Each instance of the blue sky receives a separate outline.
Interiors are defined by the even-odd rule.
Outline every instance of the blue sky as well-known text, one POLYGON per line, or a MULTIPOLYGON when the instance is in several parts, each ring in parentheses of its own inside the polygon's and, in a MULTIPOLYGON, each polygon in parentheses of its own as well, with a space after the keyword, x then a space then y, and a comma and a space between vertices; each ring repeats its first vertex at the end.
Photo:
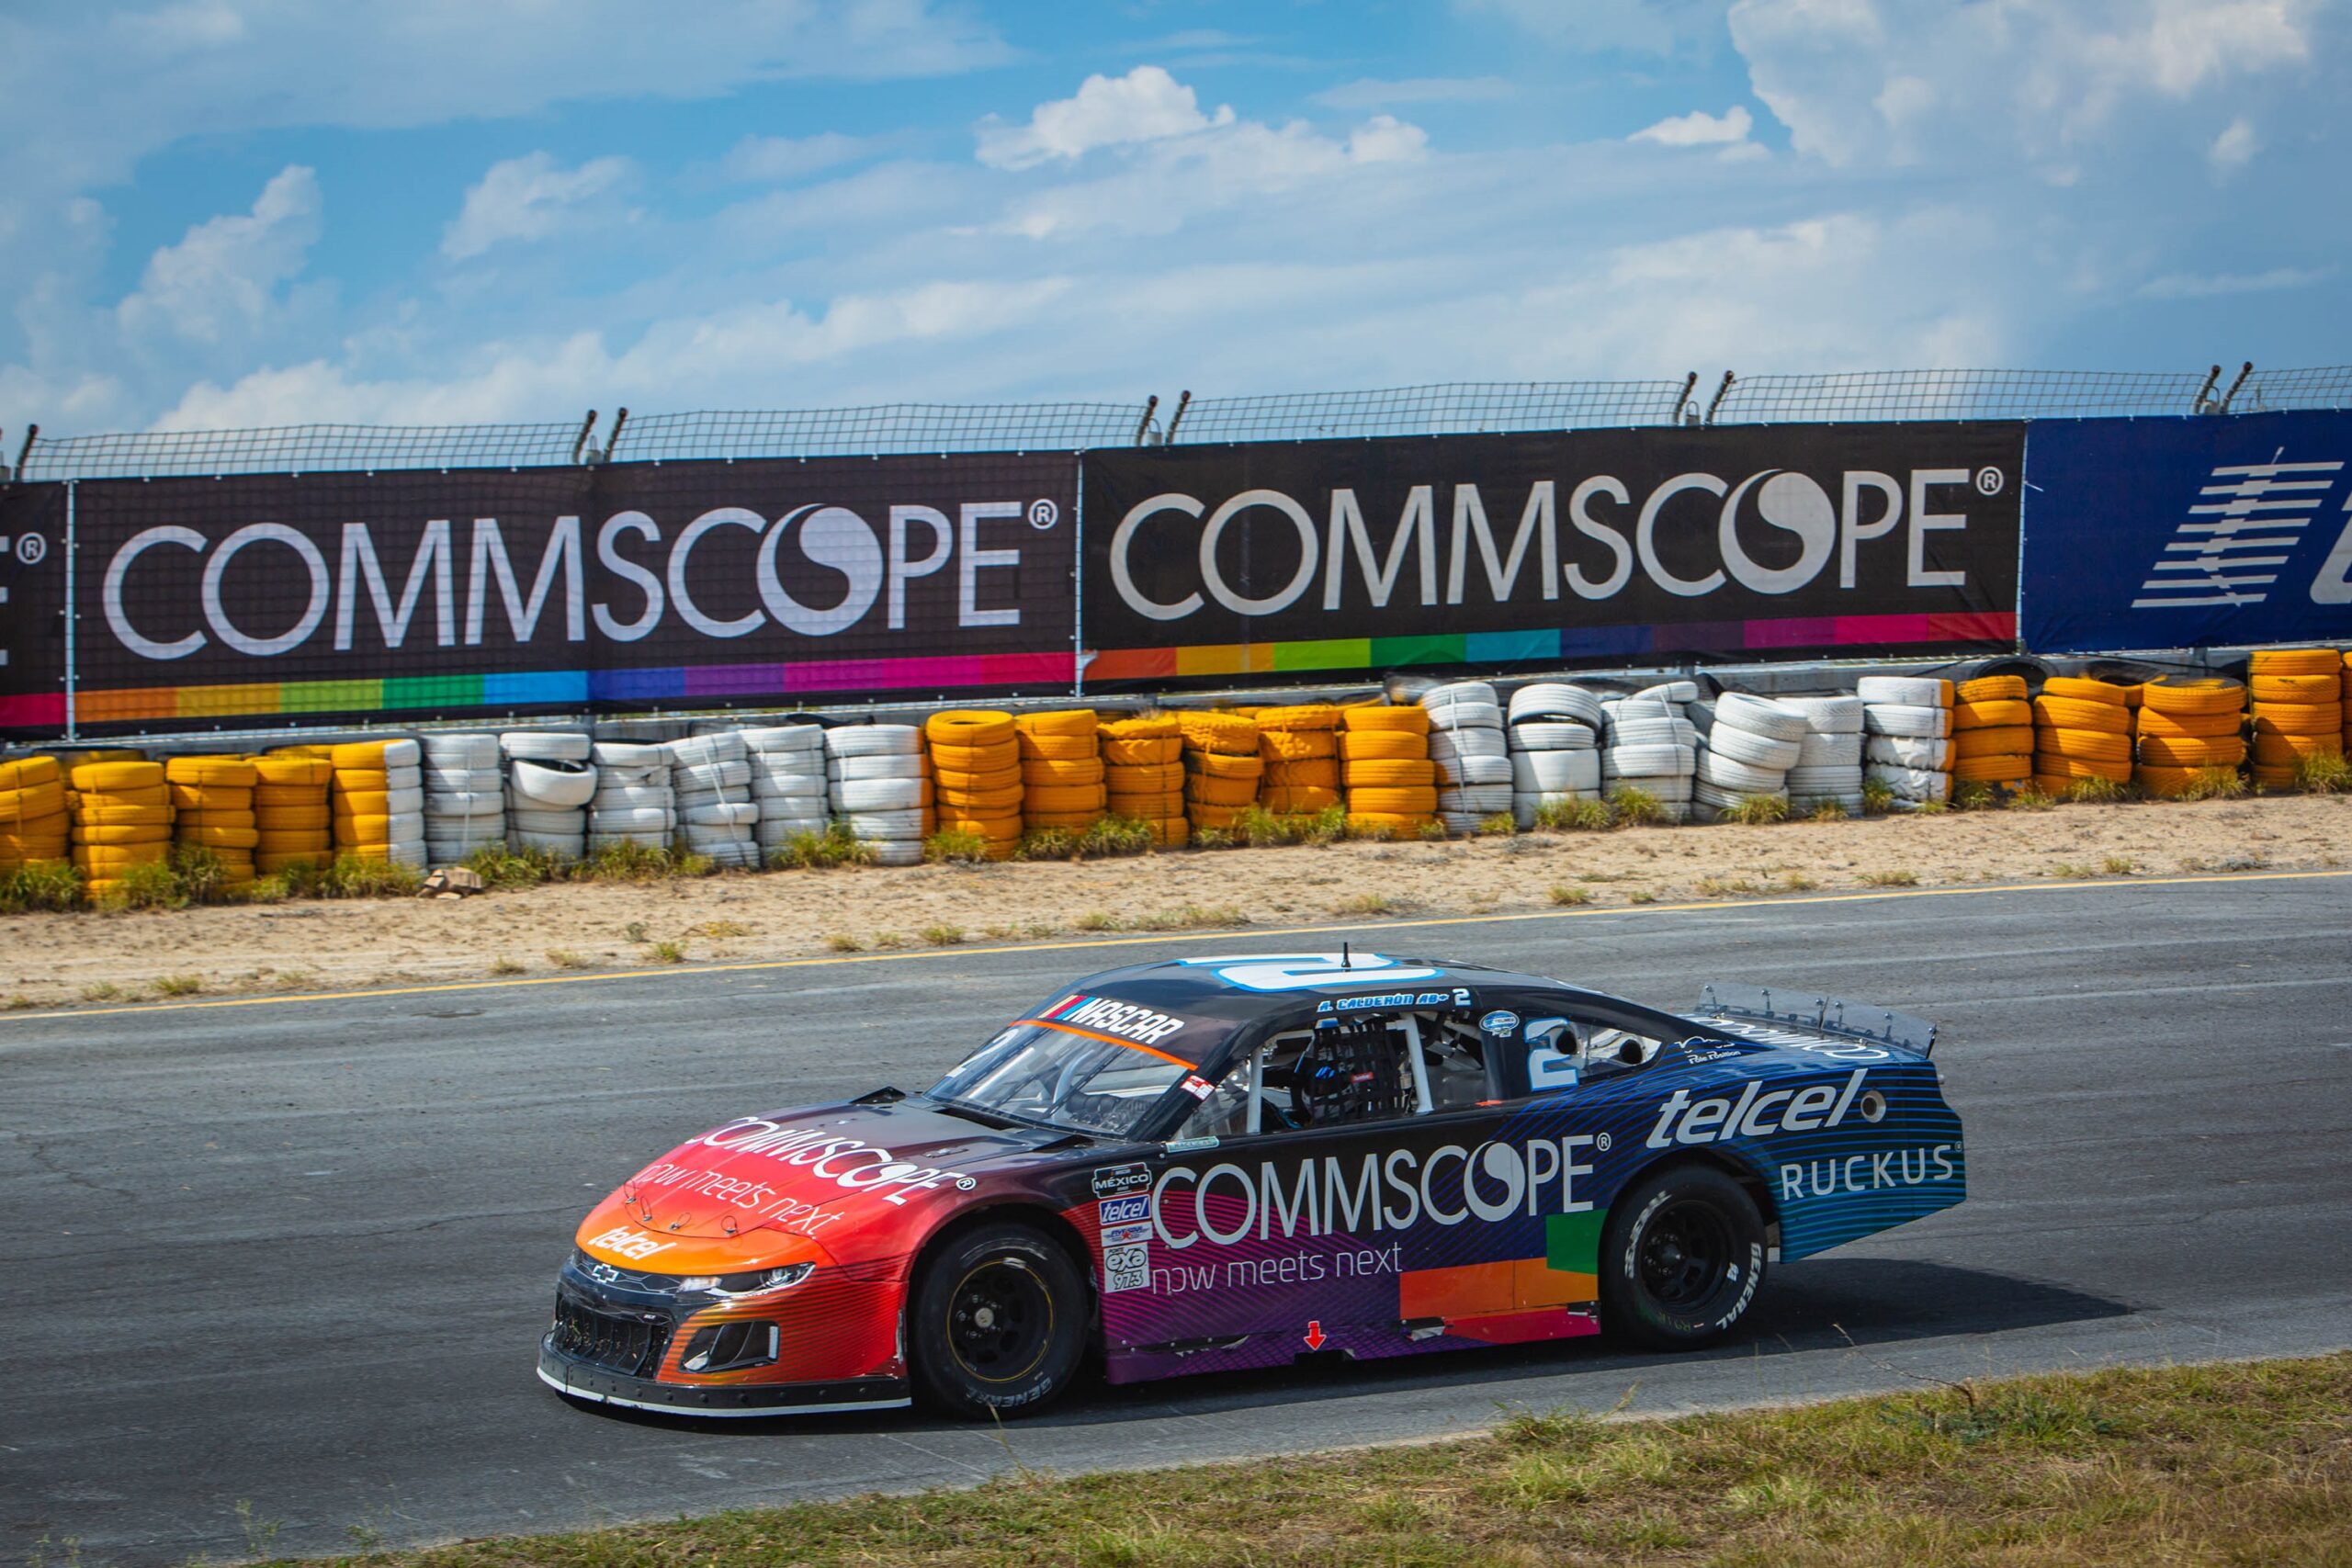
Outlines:
POLYGON ((365 7, 277 0, 17 1, 0 24, 0 429, 53 432, 280 423, 571 419, 589 407, 662 411, 1297 390, 1420 383, 1916 367, 2199 367, 2214 361, 2312 366, 2347 359, 2347 0, 1434 0, 1420 4, 993 4, 951 0, 714 0, 676 7, 585 0, 423 0, 365 7))

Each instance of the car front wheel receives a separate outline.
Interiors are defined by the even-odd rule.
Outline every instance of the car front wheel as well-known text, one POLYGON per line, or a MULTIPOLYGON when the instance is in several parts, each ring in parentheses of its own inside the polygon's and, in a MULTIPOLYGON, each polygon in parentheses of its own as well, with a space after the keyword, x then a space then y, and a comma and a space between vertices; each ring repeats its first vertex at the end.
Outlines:
POLYGON ((1086 1284, 1066 1252, 1048 1236, 1025 1224, 986 1225, 952 1238, 925 1264, 916 1288, 909 1325, 913 1371, 929 1401, 953 1413, 972 1417, 1024 1414, 1046 1404, 1066 1388, 1078 1371, 1088 1336, 1086 1284))
POLYGON ((1679 1166, 1636 1182, 1612 1207, 1604 1235, 1600 1289, 1605 1327, 1652 1349, 1688 1349, 1710 1343, 1733 1330, 1747 1313, 1763 1279, 1766 1252, 1765 1228, 1754 1201, 1734 1179, 1710 1166, 1679 1166))

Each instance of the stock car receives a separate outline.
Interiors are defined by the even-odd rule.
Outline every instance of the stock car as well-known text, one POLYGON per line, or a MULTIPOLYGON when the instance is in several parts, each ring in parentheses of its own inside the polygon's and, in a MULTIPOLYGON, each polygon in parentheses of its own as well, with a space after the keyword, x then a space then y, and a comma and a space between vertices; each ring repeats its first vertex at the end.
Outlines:
POLYGON ((1962 1134, 1929 1059, 1935 1026, 1903 1014, 1796 992, 1715 983, 1686 1017, 1524 973, 1348 951, 1174 959, 1099 973, 1027 1010, 920 1095, 886 1088, 844 1103, 741 1116, 681 1145, 624 1181, 579 1227, 538 1357, 541 1380, 575 1401, 710 1416, 756 1416, 930 1404, 968 1417, 1035 1411, 1062 1393, 1091 1357, 1109 1383, 1287 1365, 1303 1357, 1370 1359, 1611 1333, 1652 1349, 1695 1348, 1736 1331, 1773 1261, 1797 1259, 1959 1203, 1966 1192, 1962 1134))

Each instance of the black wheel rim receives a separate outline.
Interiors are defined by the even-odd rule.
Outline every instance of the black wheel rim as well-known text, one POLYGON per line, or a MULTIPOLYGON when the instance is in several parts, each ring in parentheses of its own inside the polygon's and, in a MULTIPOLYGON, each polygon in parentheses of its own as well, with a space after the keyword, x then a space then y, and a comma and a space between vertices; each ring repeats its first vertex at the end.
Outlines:
POLYGON ((948 1308, 947 1337, 950 1348, 963 1367, 976 1378, 988 1382, 1013 1382, 1028 1374, 1042 1361, 1052 1338, 1054 1322, 1053 1302, 1042 1278, 1023 1259, 1000 1257, 984 1261, 967 1272, 953 1292, 948 1308))
POLYGON ((1700 1200, 1686 1199, 1671 1201, 1653 1215, 1642 1236, 1639 1257, 1640 1280, 1645 1292, 1659 1304, 1670 1309, 1689 1307, 1707 1300, 1722 1285, 1731 1262, 1732 1240, 1730 1226, 1713 1206, 1700 1200))

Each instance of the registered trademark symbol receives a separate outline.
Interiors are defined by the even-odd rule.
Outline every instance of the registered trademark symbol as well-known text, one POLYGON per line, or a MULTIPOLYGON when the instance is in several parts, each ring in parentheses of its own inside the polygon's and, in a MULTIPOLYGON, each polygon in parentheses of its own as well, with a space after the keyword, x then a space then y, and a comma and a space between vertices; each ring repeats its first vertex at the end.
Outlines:
POLYGON ((1596 1135, 1595 1145, 1600 1152, 1607 1152, 1611 1149, 1612 1143, 1611 1135, 1605 1131, 1596 1135))
POLYGON ((41 534, 28 532, 18 536, 16 542, 16 554, 20 562, 28 566, 37 565, 45 558, 47 547, 45 537, 41 534))
POLYGON ((1050 529, 1057 525, 1059 515, 1059 509, 1056 502, 1050 499, 1039 499, 1031 503, 1027 513, 1028 520, 1033 527, 1040 530, 1050 529))
POLYGON ((1988 466, 1978 470, 1974 477, 1974 486, 1980 493, 1988 497, 1997 495, 2003 491, 2006 481, 2005 476, 1999 468, 1988 466))

